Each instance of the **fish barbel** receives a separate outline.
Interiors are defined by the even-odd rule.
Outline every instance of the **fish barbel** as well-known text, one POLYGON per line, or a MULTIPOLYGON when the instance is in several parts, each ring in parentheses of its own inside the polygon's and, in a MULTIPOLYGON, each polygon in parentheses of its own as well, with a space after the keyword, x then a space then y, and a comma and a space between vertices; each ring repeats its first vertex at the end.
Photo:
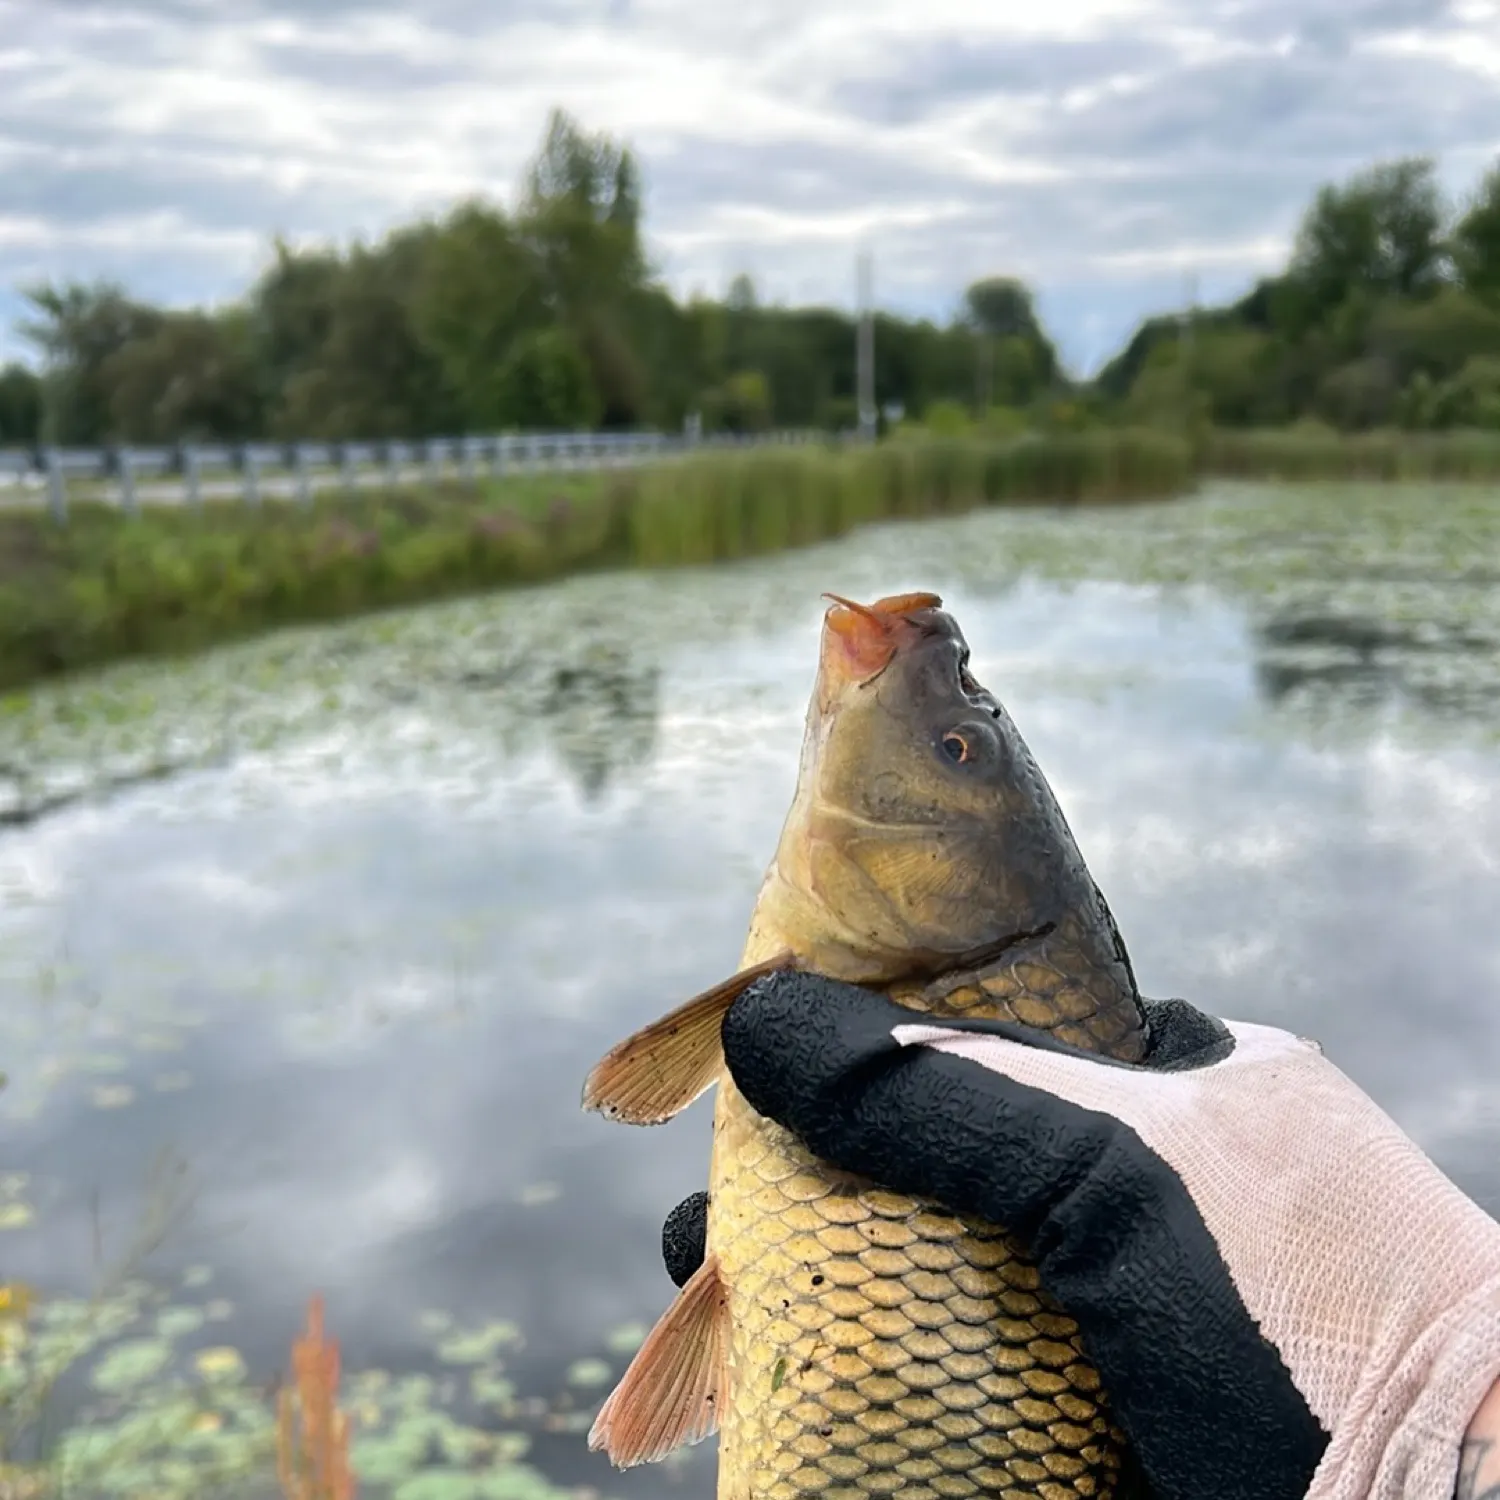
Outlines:
POLYGON ((1126 1448, 1072 1318, 1049 1297, 1024 1249, 1004 1231, 830 1168, 743 1100, 724 1067, 718 1029, 731 1002, 760 975, 787 965, 870 987, 931 1017, 988 1017, 1017 1022, 1121 1061, 1142 1057, 1147 1033, 1129 957, 1049 786, 1002 705, 972 678, 964 636, 934 594, 907 594, 864 606, 830 596, 793 803, 755 905, 739 973, 617 1045, 589 1076, 584 1104, 631 1123, 660 1123, 717 1083, 705 1259, 649 1336, 597 1418, 589 1440, 622 1467, 658 1459, 682 1444, 719 1432, 718 1500, 855 1500, 898 1493, 903 1499, 1108 1500, 1116 1495, 1126 1448))

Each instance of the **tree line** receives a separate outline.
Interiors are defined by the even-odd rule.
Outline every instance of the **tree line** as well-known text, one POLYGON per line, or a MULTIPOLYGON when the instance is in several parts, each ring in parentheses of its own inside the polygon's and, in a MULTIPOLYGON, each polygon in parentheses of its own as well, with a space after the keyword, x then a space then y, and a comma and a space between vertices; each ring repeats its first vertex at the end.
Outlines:
MULTIPOLYGON (((674 300, 654 274, 643 243, 638 169, 629 149, 556 111, 528 171, 514 212, 476 197, 443 216, 399 227, 374 244, 302 249, 277 241, 270 264, 242 299, 218 310, 175 311, 149 305, 111 284, 48 284, 23 289, 30 311, 20 330, 42 356, 39 375, 14 365, 0 375, 0 443, 166 443, 181 440, 414 438, 525 429, 679 427, 691 412, 710 430, 852 425, 856 417, 855 337, 851 318, 833 309, 762 306, 748 277, 738 278, 724 299, 674 300)), ((947 325, 882 316, 876 318, 877 389, 919 410, 939 401, 1029 401, 1058 376, 1058 360, 1020 283, 997 277, 970 288, 962 315, 947 325)))
MULTIPOLYGON (((628 147, 555 111, 511 212, 481 197, 349 248, 274 246, 270 264, 241 299, 222 308, 181 311, 152 306, 112 283, 49 283, 23 289, 30 311, 20 330, 41 356, 39 372, 17 364, 0 371, 0 444, 407 438, 522 429, 677 427, 694 412, 709 430, 852 426, 856 416, 854 320, 836 309, 765 306, 744 276, 720 299, 674 299, 654 271, 643 240, 639 169, 628 147)), ((1381 164, 1319 191, 1303 218, 1288 265, 1232 305, 1149 319, 1092 382, 1069 379, 1021 281, 1000 275, 971 285, 947 323, 876 315, 876 399, 938 424, 1051 425, 1092 420, 1249 426, 1316 418, 1340 427, 1500 426, 1500 163, 1462 206, 1446 205, 1428 158, 1381 164)))
POLYGON ((1432 159, 1415 157, 1374 165, 1341 184, 1322 186, 1302 218, 1287 266, 1231 305, 1147 320, 1095 380, 1096 400, 1146 420, 1176 416, 1226 427, 1274 426, 1311 418, 1344 430, 1500 428, 1500 160, 1461 205, 1445 203, 1432 159))

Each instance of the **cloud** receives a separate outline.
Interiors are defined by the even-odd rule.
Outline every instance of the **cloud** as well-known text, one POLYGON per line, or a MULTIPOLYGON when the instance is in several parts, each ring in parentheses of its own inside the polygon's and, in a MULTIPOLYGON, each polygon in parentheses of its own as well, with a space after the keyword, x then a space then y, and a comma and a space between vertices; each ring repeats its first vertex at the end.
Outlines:
POLYGON ((780 0, 711 9, 680 0, 419 0, 400 6, 357 0, 256 0, 230 10, 188 0, 82 0, 64 7, 0 1, 0 285, 50 276, 115 276, 150 297, 181 303, 234 295, 260 267, 273 232, 304 240, 369 235, 473 192, 510 197, 554 103, 634 143, 646 168, 649 237, 674 288, 720 292, 734 273, 748 269, 772 298, 850 303, 856 246, 875 247, 879 299, 892 309, 944 316, 970 278, 1001 270, 1028 276, 1074 364, 1101 359, 1143 313, 1179 303, 1185 271, 1201 272, 1204 294, 1236 288, 1277 263, 1315 186, 1380 157, 1430 151, 1453 186, 1467 185, 1500 147, 1492 101, 1500 67, 1497 0, 1062 0, 1043 7, 982 6, 977 0, 833 0, 817 7, 780 0))

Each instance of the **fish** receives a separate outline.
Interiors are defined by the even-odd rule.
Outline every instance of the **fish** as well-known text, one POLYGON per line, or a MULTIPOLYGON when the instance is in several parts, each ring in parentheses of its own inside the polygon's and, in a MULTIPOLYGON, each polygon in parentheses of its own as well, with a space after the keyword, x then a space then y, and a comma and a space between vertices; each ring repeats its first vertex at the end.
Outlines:
POLYGON ((740 1096, 724 1065, 719 1028, 731 1003, 762 976, 788 966, 869 987, 929 1017, 1010 1020, 1123 1062, 1144 1056, 1148 1030, 1129 953, 1049 785, 1003 704, 972 676, 968 643, 936 593, 891 595, 866 606, 828 594, 793 800, 754 905, 738 971, 612 1048, 586 1080, 583 1105, 627 1124, 661 1124, 717 1086, 704 1259, 645 1340, 593 1423, 588 1444, 625 1469, 718 1433, 718 1500, 857 1500, 893 1493, 910 1500, 974 1497, 1123 1500, 1129 1452, 1073 1318, 1048 1294, 1024 1248, 1002 1227, 956 1214, 825 1165, 740 1096))

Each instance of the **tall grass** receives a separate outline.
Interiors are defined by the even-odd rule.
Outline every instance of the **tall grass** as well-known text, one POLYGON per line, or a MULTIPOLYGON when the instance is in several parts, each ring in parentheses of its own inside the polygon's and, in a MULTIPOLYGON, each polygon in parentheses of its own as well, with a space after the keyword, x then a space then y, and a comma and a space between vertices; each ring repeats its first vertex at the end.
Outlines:
POLYGON ((629 562, 645 566, 721 561, 800 546, 840 536, 861 525, 879 521, 951 514, 987 505, 1109 503, 1177 495, 1191 486, 1187 448, 1173 439, 1127 431, 990 443, 961 440, 891 443, 850 452, 760 452, 692 460, 643 474, 626 508, 629 562))
POLYGON ((735 559, 829 540, 870 521, 946 514, 987 504, 1112 502, 1177 495, 1192 485, 1188 449, 1171 437, 1126 430, 993 442, 962 440, 894 443, 854 450, 755 450, 668 462, 648 470, 526 479, 343 499, 321 499, 311 506, 207 507, 200 513, 153 506, 131 519, 104 505, 78 505, 64 529, 37 512, 0 516, 0 689, 118 657, 195 648, 280 624, 316 620, 486 588, 545 580, 589 568, 690 564, 735 559))
POLYGON ((1388 431, 1348 434, 1310 424, 1283 429, 1214 431, 1201 438, 1196 458, 1200 471, 1225 477, 1293 481, 1341 480, 1486 482, 1500 480, 1500 431, 1459 431, 1436 433, 1388 431))

